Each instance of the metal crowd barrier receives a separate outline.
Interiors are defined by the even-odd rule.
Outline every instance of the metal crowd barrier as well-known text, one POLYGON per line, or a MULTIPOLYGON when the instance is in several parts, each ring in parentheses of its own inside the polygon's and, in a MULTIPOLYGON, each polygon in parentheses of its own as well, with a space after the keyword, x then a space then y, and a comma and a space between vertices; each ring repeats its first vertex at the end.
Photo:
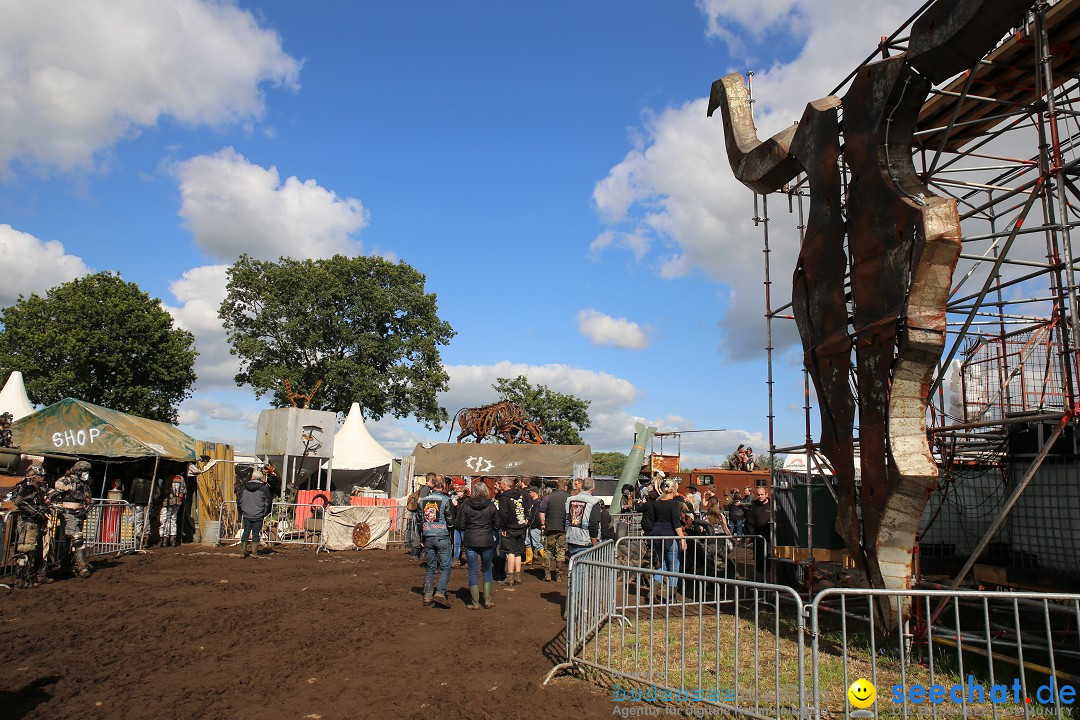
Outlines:
MULTIPOLYGON (((758 536, 708 535, 689 535, 685 536, 631 536, 619 538, 616 543, 616 558, 620 564, 633 566, 659 568, 662 546, 685 539, 687 546, 686 550, 678 552, 679 572, 700 577, 734 579, 756 582, 766 582, 764 558, 766 551, 766 539, 758 536)), ((694 595, 704 590, 691 583, 685 586, 684 591, 694 595)))
POLYGON ((758 718, 778 718, 800 713, 805 684, 805 624, 801 598, 790 588, 718 576, 706 577, 616 561, 616 541, 629 548, 625 539, 603 543, 572 558, 567 613, 568 662, 562 665, 589 668, 610 684, 616 708, 644 707, 633 703, 686 705, 703 703, 714 710, 758 718))
POLYGON ((876 688, 876 701, 862 711, 864 717, 980 717, 991 718, 1076 717, 1080 688, 1080 594, 957 590, 904 590, 826 589, 817 594, 809 607, 813 650, 813 674, 814 718, 826 717, 845 706, 847 687, 862 677, 876 688), (891 618, 907 618, 895 628, 891 618))
POLYGON ((612 516, 613 526, 620 537, 631 536, 640 536, 642 533, 640 523, 642 513, 614 513, 612 516))
MULTIPOLYGON (((288 503, 275 501, 268 516, 263 521, 260 542, 271 544, 282 544, 319 546, 322 542, 322 529, 324 505, 320 503, 288 503)), ((219 545, 233 545, 239 543, 242 524, 235 501, 224 501, 220 508, 220 530, 219 545)))
POLYGON ((135 551, 139 547, 139 539, 134 532, 136 507, 122 500, 95 499, 85 519, 83 528, 85 555, 89 558, 135 551))
POLYGON ((807 603, 791 588, 721 574, 719 564, 715 575, 659 570, 641 558, 653 538, 626 538, 602 543, 572 558, 567 610, 567 661, 558 667, 583 670, 611 688, 617 713, 645 703, 682 706, 681 715, 696 716, 720 713, 752 718, 983 717, 990 718, 1080 718, 1080 594, 984 591, 825 589, 807 603), (875 689, 868 702, 855 705, 847 691, 860 679, 875 689))

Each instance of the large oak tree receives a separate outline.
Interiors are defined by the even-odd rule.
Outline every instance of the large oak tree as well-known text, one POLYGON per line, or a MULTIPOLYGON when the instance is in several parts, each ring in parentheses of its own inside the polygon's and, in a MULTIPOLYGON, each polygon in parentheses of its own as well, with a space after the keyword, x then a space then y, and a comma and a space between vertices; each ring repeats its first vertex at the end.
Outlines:
POLYGON ((289 380, 295 392, 309 392, 320 380, 324 383, 311 402, 311 408, 342 411, 358 401, 367 418, 377 419, 388 413, 398 417, 413 415, 435 430, 448 420, 446 410, 437 405, 437 394, 447 388, 448 380, 439 351, 455 334, 450 325, 438 317, 436 295, 425 291, 425 276, 404 262, 393 263, 378 257, 349 257, 338 255, 328 259, 263 261, 244 255, 228 270, 227 296, 218 313, 227 331, 232 353, 240 358, 240 371, 235 378, 238 385, 251 384, 259 398, 269 393, 277 407, 291 404, 283 382, 289 380))
POLYGON ((12 370, 23 371, 27 392, 33 402, 46 405, 71 397, 147 418, 176 423, 178 404, 189 396, 195 380, 193 334, 173 326, 173 317, 155 300, 133 283, 124 281, 116 274, 101 272, 55 286, 43 297, 33 294, 0 311, 0 371, 5 376, 12 370))

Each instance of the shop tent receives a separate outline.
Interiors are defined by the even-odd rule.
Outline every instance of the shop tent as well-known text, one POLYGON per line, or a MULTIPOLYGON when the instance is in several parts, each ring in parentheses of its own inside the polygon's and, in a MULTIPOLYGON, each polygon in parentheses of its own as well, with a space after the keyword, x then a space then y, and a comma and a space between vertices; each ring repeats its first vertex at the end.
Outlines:
POLYGON ((333 489, 349 492, 355 487, 367 487, 388 492, 391 467, 394 456, 374 439, 367 429, 358 403, 353 403, 343 424, 334 437, 332 465, 329 461, 323 465, 324 469, 332 467, 331 482, 333 489))
POLYGON ((12 444, 25 454, 46 454, 112 458, 149 458, 154 457, 182 461, 194 461, 196 457, 196 441, 172 425, 131 415, 72 398, 67 398, 22 418, 12 424, 12 444))
POLYGON ((13 420, 18 420, 35 412, 26 392, 22 372, 13 370, 4 386, 0 391, 0 413, 6 412, 11 414, 13 420))

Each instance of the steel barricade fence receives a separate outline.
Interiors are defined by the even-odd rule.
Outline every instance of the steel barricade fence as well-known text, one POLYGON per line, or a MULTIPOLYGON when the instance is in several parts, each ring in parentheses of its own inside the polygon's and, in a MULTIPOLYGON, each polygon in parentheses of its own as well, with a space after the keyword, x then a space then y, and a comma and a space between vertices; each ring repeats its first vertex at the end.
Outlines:
POLYGON ((757 718, 795 717, 805 713, 805 624, 802 599, 789 587, 721 577, 705 577, 606 560, 606 549, 601 546, 573 558, 568 606, 568 662, 596 670, 611 683, 615 703, 639 701, 668 704, 704 703, 735 715, 757 718))
POLYGON ((135 523, 136 507, 122 500, 95 499, 87 514, 83 524, 84 551, 87 558, 97 557, 134 551, 140 547, 139 542, 140 538, 135 534, 135 523))
POLYGON ((1080 594, 984 591, 826 589, 817 594, 811 604, 813 717, 834 717, 842 711, 849 717, 984 717, 988 718, 1077 717, 1076 697, 1080 679, 1080 594), (859 679, 870 682, 875 690, 865 705, 853 703, 847 691, 859 679))
POLYGON ((640 522, 642 513, 616 513, 612 515, 613 526, 620 537, 627 536, 638 536, 642 535, 640 522))
MULTIPOLYGON (((319 546, 322 542, 322 527, 325 506, 321 503, 296 503, 274 502, 269 515, 264 519, 260 536, 261 542, 276 544, 304 545, 319 546)), ((220 507, 221 526, 219 544, 226 545, 234 545, 239 543, 242 524, 235 501, 224 501, 220 507)))
MULTIPOLYGON (((676 544, 678 567, 668 567, 686 574, 710 578, 734 579, 765 583, 767 579, 763 562, 766 550, 766 539, 759 536, 707 535, 671 536, 639 536, 619 538, 616 542, 616 561, 624 565, 657 568, 661 565, 660 546, 668 547, 673 541, 686 540, 687 549, 681 552, 676 544)), ((726 587, 722 587, 725 602, 731 600, 726 587)), ((686 590, 696 592, 692 583, 686 590)))

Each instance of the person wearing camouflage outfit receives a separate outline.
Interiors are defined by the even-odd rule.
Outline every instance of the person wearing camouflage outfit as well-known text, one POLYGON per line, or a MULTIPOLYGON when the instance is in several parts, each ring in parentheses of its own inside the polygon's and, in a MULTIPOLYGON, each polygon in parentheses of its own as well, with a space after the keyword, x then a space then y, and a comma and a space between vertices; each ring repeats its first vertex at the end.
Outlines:
POLYGON ((16 561, 19 569, 17 573, 20 587, 36 587, 41 584, 52 582, 47 573, 47 567, 43 557, 43 537, 46 525, 46 499, 41 485, 44 478, 44 470, 40 464, 29 466, 26 477, 14 487, 11 493, 18 512, 16 551, 22 557, 16 561))
POLYGON ((80 459, 55 484, 54 488, 49 494, 50 501, 59 505, 62 513, 63 531, 71 545, 71 551, 75 572, 80 577, 89 577, 92 573, 92 568, 85 558, 83 524, 92 501, 92 495, 88 482, 90 463, 80 459))

